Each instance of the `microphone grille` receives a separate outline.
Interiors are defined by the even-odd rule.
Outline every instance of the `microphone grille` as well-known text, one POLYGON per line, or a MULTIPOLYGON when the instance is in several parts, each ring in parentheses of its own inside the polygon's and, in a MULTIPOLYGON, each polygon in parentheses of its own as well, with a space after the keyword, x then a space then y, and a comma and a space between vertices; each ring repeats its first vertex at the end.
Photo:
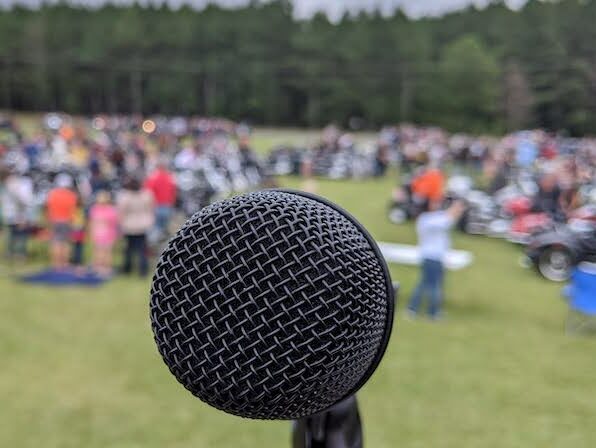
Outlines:
POLYGON ((343 211, 317 198, 297 193, 269 190, 247 194, 213 204, 194 215, 172 239, 160 258, 153 281, 150 306, 151 323, 158 349, 170 371, 193 394, 214 407, 244 417, 268 419, 297 419, 322 411, 357 391, 371 375, 380 361, 388 341, 393 315, 393 301, 391 283, 385 263, 371 238, 357 222, 343 211))

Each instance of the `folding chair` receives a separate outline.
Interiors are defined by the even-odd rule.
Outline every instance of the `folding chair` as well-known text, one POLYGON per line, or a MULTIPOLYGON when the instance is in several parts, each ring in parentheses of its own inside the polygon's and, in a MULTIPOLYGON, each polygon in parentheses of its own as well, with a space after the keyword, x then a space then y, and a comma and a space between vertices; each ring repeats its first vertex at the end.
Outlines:
POLYGON ((574 271, 571 278, 571 284, 565 288, 565 294, 568 298, 569 310, 566 326, 566 333, 578 333, 586 331, 596 331, 596 264, 592 263, 581 263, 574 271))

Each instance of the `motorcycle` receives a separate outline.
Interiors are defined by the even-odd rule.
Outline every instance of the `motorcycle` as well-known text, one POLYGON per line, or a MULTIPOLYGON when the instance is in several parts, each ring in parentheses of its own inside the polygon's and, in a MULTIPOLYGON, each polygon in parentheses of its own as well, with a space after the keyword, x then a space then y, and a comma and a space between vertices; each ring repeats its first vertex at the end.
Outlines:
POLYGON ((424 201, 413 194, 412 187, 411 178, 407 178, 401 186, 394 189, 388 209, 388 220, 394 224, 401 224, 408 220, 416 219, 417 217, 423 210, 424 201))
POLYGON ((571 215, 568 224, 556 226, 553 230, 547 231, 533 235, 529 240, 526 250, 526 256, 532 266, 544 277, 552 281, 562 282, 568 280, 574 266, 583 261, 596 262, 596 205, 591 204, 578 209, 571 215))

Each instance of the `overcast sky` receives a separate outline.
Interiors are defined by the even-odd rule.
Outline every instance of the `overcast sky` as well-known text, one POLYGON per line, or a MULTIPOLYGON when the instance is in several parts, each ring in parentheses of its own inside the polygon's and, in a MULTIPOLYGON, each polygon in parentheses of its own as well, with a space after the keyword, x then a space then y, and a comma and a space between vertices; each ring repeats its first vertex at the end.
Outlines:
MULTIPOLYGON (((317 11, 325 11, 332 20, 336 20, 342 16, 345 11, 357 12, 362 10, 369 11, 377 9, 389 15, 396 7, 400 7, 408 14, 415 17, 423 15, 439 15, 444 12, 458 9, 470 4, 475 4, 481 6, 486 4, 489 0, 293 0, 296 17, 301 18, 309 17, 317 11)), ((184 3, 191 4, 198 8, 202 8, 208 3, 215 3, 225 6, 233 7, 247 4, 251 0, 140 0, 139 3, 160 3, 164 1, 173 6, 178 6, 184 3)), ((42 0, 0 0, 0 5, 5 7, 15 3, 33 6, 39 5, 42 0)), ((106 0, 67 0, 74 4, 98 5, 106 2, 106 0)), ((508 5, 514 8, 521 6, 526 0, 506 0, 508 5)), ((111 3, 131 3, 133 0, 111 0, 111 3)))
MULTIPOLYGON (((318 10, 325 10, 332 19, 339 18, 345 11, 372 10, 377 9, 385 13, 390 14, 395 8, 400 7, 408 14, 415 17, 423 15, 438 15, 447 11, 456 10, 471 4, 475 4, 481 6, 486 4, 489 0, 326 0, 294 0, 295 10, 296 17, 309 17, 314 12, 318 10)), ((524 0, 506 0, 511 7, 518 7, 526 1, 524 0)))

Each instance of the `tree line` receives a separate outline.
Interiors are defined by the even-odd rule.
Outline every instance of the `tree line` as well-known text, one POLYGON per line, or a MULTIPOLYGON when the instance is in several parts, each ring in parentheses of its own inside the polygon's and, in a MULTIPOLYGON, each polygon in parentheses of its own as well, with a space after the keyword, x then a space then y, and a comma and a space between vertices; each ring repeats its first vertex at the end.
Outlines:
POLYGON ((350 122, 370 127, 402 121, 440 125, 454 131, 494 132, 536 126, 578 134, 595 133, 596 121, 596 0, 529 1, 521 10, 511 11, 499 0, 482 9, 469 8, 437 18, 410 19, 398 10, 391 18, 372 13, 346 17, 334 24, 321 14, 307 21, 293 20, 290 2, 281 0, 231 10, 211 5, 200 11, 188 7, 172 10, 165 6, 116 6, 107 4, 94 9, 60 3, 33 10, 20 7, 0 11, 0 108, 15 110, 62 110, 72 113, 149 113, 218 115, 270 125, 320 126, 332 120, 345 125, 350 122))

